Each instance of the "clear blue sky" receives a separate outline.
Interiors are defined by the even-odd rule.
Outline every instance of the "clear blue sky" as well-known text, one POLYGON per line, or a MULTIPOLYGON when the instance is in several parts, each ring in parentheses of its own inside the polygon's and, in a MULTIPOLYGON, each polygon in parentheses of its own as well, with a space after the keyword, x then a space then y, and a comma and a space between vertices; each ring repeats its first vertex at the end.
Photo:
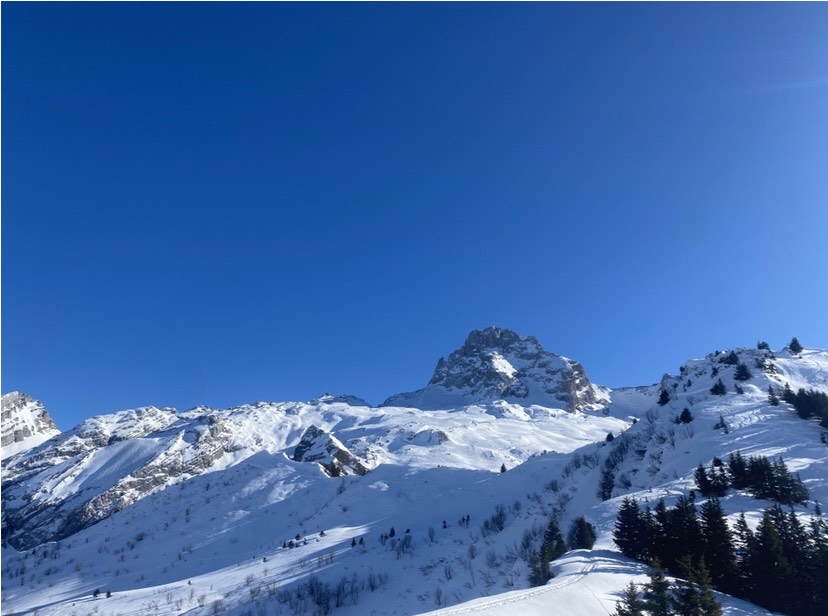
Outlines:
POLYGON ((719 348, 754 345, 760 338, 781 349, 795 334, 805 346, 828 346, 828 4, 446 4, 2 3, 2 390, 23 390, 44 401, 63 430, 88 416, 143 405, 224 407, 261 400, 310 399, 326 391, 359 395, 373 402, 426 384, 438 358, 458 347, 471 329, 494 324, 537 336, 549 350, 580 360, 593 381, 611 386, 650 384, 685 361, 719 348))

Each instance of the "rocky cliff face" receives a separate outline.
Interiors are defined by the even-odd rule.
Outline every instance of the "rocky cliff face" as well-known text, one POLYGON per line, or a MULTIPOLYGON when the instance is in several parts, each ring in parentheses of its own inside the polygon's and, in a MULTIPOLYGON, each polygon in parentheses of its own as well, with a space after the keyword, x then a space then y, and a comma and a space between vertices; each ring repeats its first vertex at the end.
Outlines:
POLYGON ((294 451, 293 460, 300 462, 316 462, 330 476, 335 477, 354 474, 363 475, 368 472, 367 467, 361 462, 337 439, 314 425, 311 425, 305 432, 294 451))
POLYGON ((485 329, 472 331, 461 348, 439 360, 432 377, 427 386, 414 392, 399 394, 388 398, 382 406, 402 406, 428 409, 453 407, 496 400, 504 400, 524 405, 534 404, 571 410, 597 410, 606 406, 609 400, 608 390, 591 384, 580 364, 570 359, 545 351, 537 339, 530 336, 521 336, 507 329, 491 327, 485 329))
POLYGON ((59 430, 42 403, 21 392, 12 392, 2 396, 2 459, 36 446, 59 434, 59 430))

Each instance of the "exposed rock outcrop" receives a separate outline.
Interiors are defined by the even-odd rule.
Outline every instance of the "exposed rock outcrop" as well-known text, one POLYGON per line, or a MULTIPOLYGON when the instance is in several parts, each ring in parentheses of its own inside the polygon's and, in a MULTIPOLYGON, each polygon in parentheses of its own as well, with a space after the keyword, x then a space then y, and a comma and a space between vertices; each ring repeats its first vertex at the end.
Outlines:
POLYGON ((432 377, 427 386, 417 391, 390 396, 382 406, 402 406, 429 409, 454 407, 497 400, 504 400, 524 405, 534 404, 571 410, 597 410, 606 406, 609 400, 608 390, 590 383, 582 366, 576 361, 545 351, 537 339, 530 336, 522 336, 508 329, 490 327, 485 329, 472 331, 461 348, 439 360, 432 377))
POLYGON ((305 432, 294 451, 293 460, 300 462, 317 462, 329 476, 335 477, 354 474, 359 475, 365 475, 369 469, 351 453, 338 439, 312 424, 305 432))

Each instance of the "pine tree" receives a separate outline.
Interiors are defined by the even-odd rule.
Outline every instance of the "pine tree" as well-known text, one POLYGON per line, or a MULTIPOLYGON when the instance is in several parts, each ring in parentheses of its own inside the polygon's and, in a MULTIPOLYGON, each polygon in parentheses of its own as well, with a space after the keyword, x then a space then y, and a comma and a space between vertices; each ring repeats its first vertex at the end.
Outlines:
POLYGON ((743 363, 738 363, 734 376, 734 379, 740 381, 746 381, 751 379, 752 375, 747 365, 743 363))
POLYGON ((670 397, 668 392, 666 389, 662 389, 660 393, 660 398, 659 396, 658 404, 662 406, 666 405, 670 400, 670 397))
POLYGON ((695 581, 699 588, 700 594, 701 610, 701 614, 705 616, 722 616, 723 612, 722 604, 716 599, 711 582, 711 579, 705 566, 705 562, 702 560, 697 571, 695 581))
POLYGON ((752 596, 753 590, 753 582, 752 573, 757 552, 755 535, 747 524, 743 511, 735 523, 735 530, 737 541, 735 547, 735 553, 737 564, 739 595, 747 597, 752 596))
POLYGON ((619 509, 613 534, 614 541, 624 555, 640 560, 644 559, 649 551, 647 531, 644 519, 641 513, 638 500, 625 496, 619 509))
POLYGON ((710 388, 710 393, 716 395, 725 395, 727 391, 726 387, 720 377, 715 384, 710 388))
POLYGON ((658 560, 654 560, 649 572, 650 580, 645 586, 643 603, 650 616, 671 616, 670 585, 658 560))
POLYGON ((786 382, 783 389, 782 398, 786 403, 792 404, 796 401, 796 396, 792 390, 788 382, 786 382))
POLYGON ((802 352, 803 348, 802 346, 796 337, 793 337, 791 341, 788 346, 791 352, 795 354, 798 354, 802 352))
POLYGON ((742 490, 748 487, 749 483, 747 464, 740 452, 740 450, 730 455, 728 462, 728 469, 734 490, 742 490))
POLYGON ((710 576, 705 566, 703 559, 699 562, 698 566, 694 566, 690 558, 685 557, 680 563, 681 572, 685 579, 678 580, 671 602, 677 616, 722 616, 722 606, 716 599, 712 589, 710 576))
POLYGON ((735 351, 731 350, 730 353, 720 360, 722 364, 731 365, 736 365, 740 362, 738 356, 735 351))
POLYGON ((550 518, 543 539, 542 550, 548 562, 554 561, 561 556, 567 551, 567 547, 557 523, 554 518, 550 518))
POLYGON ((828 526, 825 521, 820 518, 812 518, 809 529, 808 567, 807 571, 810 600, 808 616, 816 616, 824 612, 824 607, 828 602, 828 526))
POLYGON ((715 468, 711 465, 710 474, 710 479, 712 487, 711 490, 713 496, 720 498, 726 495, 729 485, 728 477, 723 466, 715 468))
POLYGON ((712 484, 702 464, 700 463, 694 472, 694 477, 698 490, 703 497, 709 497, 712 493, 712 484))
POLYGON ((685 556, 679 561, 678 568, 679 573, 682 577, 676 580, 675 586, 671 599, 671 605, 674 611, 670 613, 682 616, 705 616, 701 611, 701 600, 699 590, 694 582, 695 574, 695 570, 689 557, 685 556))
POLYGON ((582 515, 572 521, 567 538, 570 549, 592 549, 595 543, 596 535, 594 526, 587 521, 582 515))
POLYGON ((616 610, 612 616, 645 616, 644 609, 644 603, 639 599, 637 589, 634 583, 631 581, 625 590, 621 600, 616 605, 616 610))
POLYGON ((672 550, 668 537, 669 515, 664 499, 660 498, 657 503, 651 518, 651 556, 661 562, 669 561, 672 550))
POLYGON ((529 563, 530 572, 529 579, 530 586, 544 586, 552 577, 549 567, 549 561, 544 558, 542 549, 532 552, 529 563))
POLYGON ((530 583, 534 586, 540 586, 546 584, 552 577, 549 566, 551 562, 557 559, 567 551, 567 548, 557 523, 554 518, 550 518, 540 547, 532 556, 530 562, 530 583))
POLYGON ((779 406, 779 399, 774 391, 773 386, 769 384, 768 389, 768 402, 773 406, 779 406))
POLYGON ((752 567, 750 572, 752 591, 750 599, 768 609, 779 611, 784 611, 793 603, 796 573, 785 555, 782 540, 774 522, 774 513, 770 509, 765 511, 756 531, 755 555, 752 559, 752 567))
POLYGON ((668 511, 667 541, 670 547, 670 552, 662 562, 665 568, 669 570, 675 570, 679 559, 685 555, 697 558, 703 554, 703 538, 696 512, 695 505, 691 499, 683 495, 678 497, 675 507, 668 511))
POLYGON ((738 589, 738 578, 735 549, 725 515, 718 498, 710 498, 700 506, 700 524, 704 540, 703 554, 704 562, 709 564, 709 572, 714 584, 724 592, 733 593, 738 589))

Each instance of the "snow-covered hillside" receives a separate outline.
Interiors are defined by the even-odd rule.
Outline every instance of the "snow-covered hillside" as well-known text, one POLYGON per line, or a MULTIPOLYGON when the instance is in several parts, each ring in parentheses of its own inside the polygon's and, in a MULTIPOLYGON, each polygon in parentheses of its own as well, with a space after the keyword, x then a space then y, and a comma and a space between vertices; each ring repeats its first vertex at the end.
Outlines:
MULTIPOLYGON (((787 404, 770 405, 767 386, 828 390, 828 352, 805 349, 800 355, 739 348, 735 356, 753 372, 748 380, 734 381, 736 367, 724 352, 689 362, 657 385, 611 391, 591 385, 606 402, 574 411, 570 399, 556 398, 558 405, 522 404, 470 385, 476 403, 424 409, 401 406, 371 407, 356 398, 326 396, 310 402, 264 403, 228 409, 137 409, 93 418, 49 441, 3 461, 2 613, 77 614, 416 614, 445 608, 444 614, 608 614, 629 580, 644 580, 644 566, 620 555, 611 537, 621 497, 632 494, 649 503, 664 495, 668 503, 693 488, 693 469, 737 450, 749 455, 783 456, 790 469, 800 474, 815 502, 828 497, 828 452, 819 425, 799 418, 787 404), (597 527, 595 549, 574 551, 552 564, 557 576, 545 587, 528 589, 529 560, 551 515, 564 529, 581 514, 597 527), (709 391, 720 378, 728 391, 720 396, 709 391), (684 408, 693 416, 691 422, 675 423, 684 408)), ((498 372, 512 378, 532 371, 507 352, 491 352, 490 337, 507 338, 519 346, 533 339, 485 330, 469 337, 498 372)), ((733 490, 721 502, 732 517, 744 510, 753 524, 767 504, 733 490)), ((726 614, 765 614, 763 609, 726 597, 726 614)), ((479 383, 481 362, 472 362, 467 384, 479 383)), ((813 507, 796 507, 801 516, 813 515, 813 507)))

